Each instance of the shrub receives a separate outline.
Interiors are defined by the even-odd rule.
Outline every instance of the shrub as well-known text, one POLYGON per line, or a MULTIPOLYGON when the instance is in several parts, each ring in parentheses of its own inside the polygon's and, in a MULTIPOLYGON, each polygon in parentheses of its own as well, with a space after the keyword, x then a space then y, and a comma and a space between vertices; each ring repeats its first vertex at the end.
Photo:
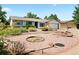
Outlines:
POLYGON ((53 29, 50 27, 49 26, 48 31, 52 31, 53 29))
POLYGON ((25 53, 25 48, 24 44, 23 44, 18 41, 13 41, 10 45, 8 49, 10 52, 10 54, 15 55, 23 55, 21 54, 25 53))
POLYGON ((33 32, 37 31, 35 30, 37 29, 33 27, 29 27, 28 30, 28 31, 33 32))
POLYGON ((6 26, 8 25, 3 24, 5 23, 0 22, 0 30, 2 30, 8 27, 6 26))
POLYGON ((18 28, 7 28, 5 29, 1 31, 0 30, 0 35, 5 36, 12 35, 16 35, 21 34, 21 30, 18 28))
POLYGON ((48 31, 48 28, 46 27, 42 27, 42 31, 48 31))
POLYGON ((52 28, 47 26, 43 27, 42 26, 42 31, 52 31, 52 28))
POLYGON ((0 37, 0 55, 4 55, 9 54, 9 52, 6 47, 8 46, 7 41, 6 43, 3 37, 0 37))
POLYGON ((28 32, 29 31, 25 28, 20 28, 22 33, 24 32, 28 32))
POLYGON ((31 25, 26 25, 26 29, 28 29, 30 27, 37 28, 35 26, 31 25))
POLYGON ((17 28, 13 27, 15 28, 7 27, 9 28, 3 29, 4 30, 0 31, 0 35, 3 36, 15 35, 19 35, 24 32, 25 32, 29 31, 25 28, 17 28))
POLYGON ((18 41, 13 41, 7 40, 2 37, 0 37, 0 55, 22 55, 26 53, 25 51, 25 47, 23 43, 21 43, 18 41))
POLYGON ((10 34, 13 35, 17 35, 21 34, 21 30, 18 28, 14 28, 10 30, 10 34))

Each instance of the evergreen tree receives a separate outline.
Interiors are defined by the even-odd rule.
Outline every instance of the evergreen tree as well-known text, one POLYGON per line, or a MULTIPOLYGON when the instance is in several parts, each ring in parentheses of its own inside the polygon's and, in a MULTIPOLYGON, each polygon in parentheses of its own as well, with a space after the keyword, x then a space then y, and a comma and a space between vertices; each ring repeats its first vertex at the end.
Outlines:
POLYGON ((0 22, 5 23, 6 21, 6 12, 4 11, 2 11, 2 6, 0 6, 0 22))
POLYGON ((54 19, 54 15, 52 14, 46 19, 51 19, 49 20, 54 19))
POLYGON ((56 14, 55 15, 51 14, 51 15, 47 17, 46 15, 44 18, 44 19, 51 20, 58 20, 58 18, 56 14))
POLYGON ((73 13, 74 16, 73 17, 74 20, 77 25, 79 22, 79 6, 78 4, 75 8, 75 9, 73 13))
POLYGON ((28 11, 27 16, 24 17, 27 18, 32 18, 39 19, 41 18, 36 16, 38 15, 31 13, 33 12, 29 12, 28 11))
POLYGON ((47 16, 45 16, 44 19, 47 19, 47 16))
POLYGON ((56 14, 53 16, 55 20, 58 20, 58 18, 56 14))

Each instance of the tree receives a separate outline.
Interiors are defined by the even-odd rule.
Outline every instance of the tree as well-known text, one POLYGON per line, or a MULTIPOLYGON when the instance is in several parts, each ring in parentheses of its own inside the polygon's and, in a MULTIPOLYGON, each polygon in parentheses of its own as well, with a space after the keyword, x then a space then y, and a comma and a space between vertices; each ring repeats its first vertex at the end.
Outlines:
POLYGON ((54 19, 54 15, 52 14, 47 18, 50 19, 54 19))
POLYGON ((0 6, 0 22, 5 23, 6 21, 6 14, 8 14, 4 11, 2 11, 2 6, 0 6))
POLYGON ((51 15, 47 17, 46 15, 44 18, 44 19, 51 20, 58 20, 58 18, 56 14, 55 15, 51 14, 51 15))
POLYGON ((7 26, 8 24, 9 26, 9 23, 6 19, 6 14, 8 14, 4 11, 2 11, 2 6, 0 6, 0 30, 2 30, 6 28, 7 26))
POLYGON ((55 21, 56 20, 58 20, 58 18, 56 14, 54 16, 55 21))
POLYGON ((75 8, 74 12, 73 13, 74 16, 73 17, 74 21, 76 25, 77 29, 79 29, 79 6, 78 4, 75 8))
POLYGON ((73 13, 74 17, 73 15, 73 18, 76 24, 79 23, 79 6, 78 4, 75 8, 75 9, 73 13))
POLYGON ((47 16, 45 16, 44 19, 47 19, 47 16))
POLYGON ((25 15, 25 18, 31 18, 40 19, 40 17, 37 17, 37 15, 30 12, 28 12, 26 17, 25 15))

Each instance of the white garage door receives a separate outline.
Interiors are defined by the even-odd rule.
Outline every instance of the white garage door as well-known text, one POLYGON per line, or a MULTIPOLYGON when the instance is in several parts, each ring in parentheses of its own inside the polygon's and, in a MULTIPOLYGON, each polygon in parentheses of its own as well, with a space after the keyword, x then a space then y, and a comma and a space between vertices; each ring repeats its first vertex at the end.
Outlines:
POLYGON ((58 29, 59 28, 59 24, 57 23, 52 23, 51 26, 53 29, 58 29))

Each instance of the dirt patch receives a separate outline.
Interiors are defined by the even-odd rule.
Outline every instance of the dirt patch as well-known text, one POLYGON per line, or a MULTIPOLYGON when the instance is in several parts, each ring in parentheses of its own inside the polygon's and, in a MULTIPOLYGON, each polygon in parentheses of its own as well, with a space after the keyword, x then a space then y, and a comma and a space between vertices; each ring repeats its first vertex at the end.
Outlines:
MULTIPOLYGON (((69 49, 79 43, 79 39, 78 36, 75 35, 74 37, 66 37, 58 35, 56 34, 58 33, 54 32, 50 31, 52 32, 48 32, 42 33, 44 32, 40 33, 27 33, 23 35, 15 36, 11 37, 7 37, 9 38, 7 39, 20 41, 25 43, 26 48, 26 52, 33 50, 37 50, 42 49, 48 47, 49 47, 49 43, 53 43, 54 44, 60 42, 60 43, 66 45, 63 47, 56 47, 58 48, 53 47, 48 49, 44 49, 43 52, 43 54, 47 55, 45 54, 51 54, 51 55, 60 53, 64 51, 69 49), (34 36, 43 37, 45 40, 41 42, 34 42, 36 43, 29 42, 25 39, 31 36, 34 36), (53 34, 53 35, 52 36, 52 34, 53 34), (55 34, 57 35, 54 35, 55 34)), ((37 53, 33 52, 32 54, 42 54, 40 52, 42 51, 39 52, 35 52, 37 53)))
POLYGON ((41 42, 45 40, 43 37, 35 36, 29 36, 31 37, 27 37, 26 40, 29 42, 41 42))

